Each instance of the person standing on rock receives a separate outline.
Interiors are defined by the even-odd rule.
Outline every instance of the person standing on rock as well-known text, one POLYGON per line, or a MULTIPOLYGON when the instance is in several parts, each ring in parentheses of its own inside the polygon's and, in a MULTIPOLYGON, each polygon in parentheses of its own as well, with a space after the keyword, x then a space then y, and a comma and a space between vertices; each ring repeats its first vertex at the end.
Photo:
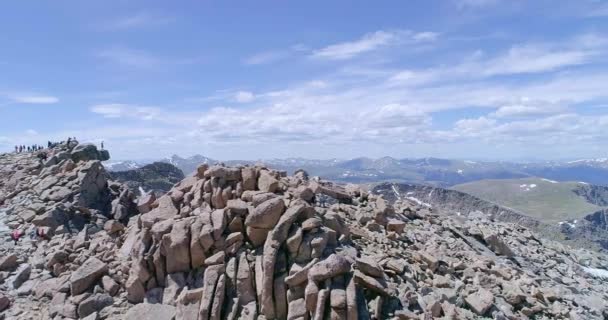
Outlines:
POLYGON ((18 242, 21 237, 24 233, 23 231, 19 229, 16 229, 11 233, 11 237, 14 242, 14 243, 16 246, 18 242))
POLYGON ((104 141, 101 141, 101 150, 105 149, 104 148, 104 141))

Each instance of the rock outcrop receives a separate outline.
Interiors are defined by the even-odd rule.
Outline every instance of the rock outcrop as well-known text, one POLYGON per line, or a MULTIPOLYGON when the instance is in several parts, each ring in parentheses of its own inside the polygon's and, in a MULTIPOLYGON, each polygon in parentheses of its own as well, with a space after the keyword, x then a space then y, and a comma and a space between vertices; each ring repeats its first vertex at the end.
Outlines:
POLYGON ((310 177, 302 170, 293 175, 257 166, 232 167, 203 165, 158 198, 135 199, 124 187, 106 180, 106 188, 100 184, 103 170, 85 184, 108 194, 84 203, 80 181, 53 200, 42 196, 46 191, 81 179, 99 160, 75 162, 70 170, 62 170, 72 157, 44 169, 43 164, 23 155, 4 155, 0 157, 4 213, 9 228, 22 228, 35 222, 52 230, 50 240, 22 240, 15 246, 10 242, 0 247, 3 268, 0 272, 0 314, 9 319, 340 319, 474 319, 478 318, 513 319, 546 319, 561 318, 604 319, 607 311, 608 288, 601 274, 608 266, 606 257, 593 251, 573 249, 539 238, 523 226, 495 221, 484 215, 464 217, 443 215, 405 198, 391 203, 354 185, 343 187, 310 177), (106 207, 92 208, 107 199, 106 207))

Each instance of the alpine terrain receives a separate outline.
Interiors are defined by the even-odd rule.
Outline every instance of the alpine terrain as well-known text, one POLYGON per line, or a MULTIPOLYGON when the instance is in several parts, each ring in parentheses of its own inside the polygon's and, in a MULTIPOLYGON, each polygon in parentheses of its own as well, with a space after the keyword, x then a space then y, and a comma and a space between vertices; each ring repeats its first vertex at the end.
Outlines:
POLYGON ((292 174, 262 166, 227 166, 204 162, 164 194, 137 194, 129 186, 113 180, 100 162, 110 155, 91 146, 71 143, 44 150, 49 158, 38 157, 36 152, 0 154, 0 235, 4 240, 0 247, 0 319, 411 319, 432 318, 461 319, 493 318, 498 319, 605 319, 608 315, 608 257, 600 252, 548 240, 517 218, 507 219, 474 211, 451 213, 423 201, 394 184, 381 185, 371 192, 355 184, 341 185, 310 176, 302 169, 292 174))

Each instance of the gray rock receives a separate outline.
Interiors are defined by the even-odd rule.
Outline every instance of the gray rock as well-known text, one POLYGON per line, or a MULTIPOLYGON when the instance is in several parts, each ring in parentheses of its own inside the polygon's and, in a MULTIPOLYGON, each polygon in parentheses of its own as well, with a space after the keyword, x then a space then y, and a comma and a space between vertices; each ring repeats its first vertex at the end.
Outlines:
POLYGON ((112 305, 113 301, 112 297, 107 294, 95 294, 90 297, 82 301, 78 306, 77 312, 79 317, 82 318, 86 317, 96 312, 100 311, 104 308, 108 306, 112 305))
POLYGON ((77 270, 73 272, 70 278, 70 284, 71 294, 74 296, 84 292, 87 290, 109 270, 107 264, 94 257, 91 257, 82 264, 77 270))
POLYGON ((268 200, 262 203, 254 209, 252 213, 248 215, 245 221, 245 225, 249 227, 267 229, 272 228, 278 221, 285 207, 284 203, 282 198, 277 197, 268 200))
POLYGON ((467 296, 465 299, 465 301, 470 308, 478 315, 481 316, 485 315, 488 310, 493 306, 494 299, 494 295, 488 289, 481 288, 476 292, 467 296))
POLYGON ((176 308, 172 306, 159 304, 152 304, 142 303, 134 306, 128 310, 125 316, 125 319, 150 320, 173 320, 175 316, 176 312, 176 308))
POLYGON ((19 265, 18 262, 18 258, 16 254, 12 253, 0 257, 0 271, 11 271, 15 269, 19 265))

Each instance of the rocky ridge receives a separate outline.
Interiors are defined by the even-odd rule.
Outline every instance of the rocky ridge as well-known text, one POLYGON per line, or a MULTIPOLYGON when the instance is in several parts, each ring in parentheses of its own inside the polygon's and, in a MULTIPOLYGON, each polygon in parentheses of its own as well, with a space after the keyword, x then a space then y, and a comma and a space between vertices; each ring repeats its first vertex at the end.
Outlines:
POLYGON ((122 171, 113 171, 109 172, 112 179, 125 184, 134 192, 139 196, 142 192, 145 193, 154 192, 158 194, 163 194, 169 191, 173 185, 186 177, 180 169, 169 163, 159 162, 156 162, 134 169, 122 171))
POLYGON ((370 194, 353 184, 343 187, 309 177, 303 170, 289 176, 283 172, 255 166, 228 167, 204 164, 158 199, 150 196, 135 199, 131 191, 109 180, 98 160, 62 160, 47 167, 33 156, 8 154, 0 156, 2 207, 9 228, 23 228, 33 224, 48 228, 51 240, 22 240, 15 246, 6 241, 0 249, 0 316, 9 319, 395 319, 472 319, 490 317, 497 319, 603 319, 607 317, 608 287, 602 277, 608 266, 607 257, 588 250, 576 250, 539 238, 527 229, 514 224, 493 221, 484 215, 464 217, 441 215, 426 206, 401 198, 392 205, 380 196, 370 194), (33 216, 22 213, 32 209, 33 216), (66 216, 54 214, 60 209, 66 216))

